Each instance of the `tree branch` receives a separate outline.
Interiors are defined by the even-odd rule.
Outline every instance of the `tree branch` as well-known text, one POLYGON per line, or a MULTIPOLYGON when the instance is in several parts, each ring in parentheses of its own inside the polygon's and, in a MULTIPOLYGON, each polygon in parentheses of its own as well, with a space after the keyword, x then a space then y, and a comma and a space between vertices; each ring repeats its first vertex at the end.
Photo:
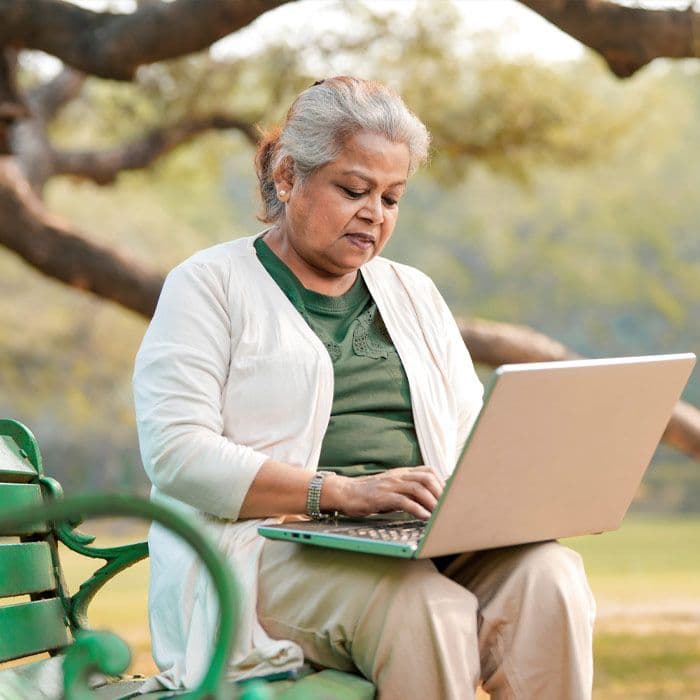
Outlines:
MULTIPOLYGON (((546 361, 572 359, 578 356, 562 344, 527 327, 481 320, 459 321, 460 331, 474 361, 492 367, 507 363, 546 361)), ((662 442, 686 454, 695 460, 700 462, 700 410, 685 402, 679 400, 662 438, 662 442)))
POLYGON ((11 153, 16 156, 29 183, 36 194, 40 195, 46 182, 54 173, 53 159, 54 153, 47 134, 47 125, 60 108, 79 93, 85 80, 84 74, 66 67, 53 79, 29 91, 26 95, 26 102, 31 112, 24 118, 17 118, 11 126, 11 153))
POLYGON ((478 319, 458 320, 461 333, 474 362, 484 364, 491 367, 497 367, 503 364, 571 359, 581 357, 559 342, 526 326, 478 319))
POLYGON ((215 41, 247 25, 261 14, 290 0, 183 0, 143 4, 131 14, 94 12, 61 0, 0 0, 0 16, 4 19, 0 29, 0 44, 42 50, 86 73, 118 80, 131 80, 138 66, 183 55, 208 48, 215 41))
POLYGON ((242 132, 254 145, 257 141, 257 133, 254 125, 232 116, 217 114, 185 120, 178 124, 152 130, 144 136, 131 143, 108 149, 97 151, 61 151, 55 150, 53 154, 54 174, 66 174, 93 181, 98 184, 103 185, 112 183, 121 171, 143 169, 150 165, 157 159, 206 130, 236 129, 242 132))
POLYGON ((83 73, 66 67, 53 79, 27 92, 27 100, 32 108, 33 115, 46 123, 56 115, 60 108, 79 94, 86 77, 83 73))
POLYGON ((13 158, 0 156, 0 243, 18 254, 28 263, 43 273, 76 288, 89 291, 148 317, 153 314, 164 276, 147 270, 119 253, 89 241, 58 218, 48 213, 33 191, 13 158))
POLYGON ((17 54, 13 49, 4 48, 0 44, 0 155, 11 153, 11 128, 17 120, 29 116, 29 111, 17 88, 16 80, 17 54))
POLYGON ((700 13, 694 12, 691 5, 685 10, 672 9, 654 10, 620 5, 610 0, 518 0, 524 5, 536 12, 563 31, 598 53, 605 59, 612 72, 620 78, 628 77, 658 57, 678 58, 700 57, 700 13))

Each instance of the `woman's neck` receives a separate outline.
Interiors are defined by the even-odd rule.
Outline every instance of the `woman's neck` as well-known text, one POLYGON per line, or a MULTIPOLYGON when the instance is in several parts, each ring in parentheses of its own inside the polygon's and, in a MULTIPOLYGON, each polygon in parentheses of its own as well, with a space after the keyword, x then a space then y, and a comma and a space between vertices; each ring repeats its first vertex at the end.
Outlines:
POLYGON ((357 278, 357 270, 343 274, 336 274, 320 269, 299 255, 288 239, 281 234, 279 228, 273 226, 264 236, 264 241, 268 246, 290 269, 306 289, 328 296, 339 296, 347 292, 353 285, 357 278))

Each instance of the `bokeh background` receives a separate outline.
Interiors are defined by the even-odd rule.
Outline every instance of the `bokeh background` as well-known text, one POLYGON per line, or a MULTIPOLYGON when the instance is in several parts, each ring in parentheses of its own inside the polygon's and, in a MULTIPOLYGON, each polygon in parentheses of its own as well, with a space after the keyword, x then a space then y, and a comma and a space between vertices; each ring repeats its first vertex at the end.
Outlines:
MULTIPOLYGON (((382 80, 396 88, 434 134, 431 163, 411 181, 397 229, 385 255, 419 267, 432 276, 457 317, 526 325, 589 357, 700 350, 700 59, 656 59, 624 79, 613 74, 610 63, 515 0, 356 1, 306 0, 272 9, 205 51, 141 66, 130 81, 69 75, 77 84, 41 128, 54 151, 84 157, 111 154, 112 171, 53 167, 33 179, 38 200, 63 226, 154 272, 163 273, 198 249, 261 230, 252 161, 256 129, 274 126, 298 91, 323 76, 346 73, 382 80), (176 129, 199 120, 199 127, 175 137, 176 129), (128 144, 134 157, 119 160, 128 144)), ((0 413, 20 419, 33 428, 45 453, 47 469, 71 493, 95 488, 147 492, 136 441, 130 382, 133 360, 148 318, 115 303, 40 273, 9 246, 0 250, 0 413)), ((596 698, 700 698, 700 463, 691 457, 663 446, 657 452, 621 532, 572 543, 584 553, 600 608, 597 638, 596 698)), ((21 51, 17 59, 19 87, 28 96, 66 72, 57 58, 39 51, 21 51)), ((644 12, 693 11, 693 2, 622 2, 618 5, 644 12)), ((75 4, 97 12, 127 13, 156 3, 83 1, 75 4)), ((145 599, 144 571, 139 570, 133 589, 118 580, 114 595, 145 599)), ((143 654, 147 646, 141 608, 134 608, 133 639, 143 654)), ((700 406, 700 374, 694 372, 683 398, 700 406)), ((19 150, 29 142, 18 126, 12 139, 19 150)))

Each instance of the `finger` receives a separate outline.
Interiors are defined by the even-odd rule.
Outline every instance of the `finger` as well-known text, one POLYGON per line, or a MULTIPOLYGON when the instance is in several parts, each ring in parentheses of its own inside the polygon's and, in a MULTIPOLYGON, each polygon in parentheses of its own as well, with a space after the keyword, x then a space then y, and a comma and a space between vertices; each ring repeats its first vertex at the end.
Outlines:
POLYGON ((423 464, 419 467, 415 467, 418 469, 424 470, 433 475, 437 480, 441 487, 441 488, 445 488, 445 480, 442 475, 435 468, 427 464, 423 464))
POLYGON ((439 484, 443 489, 445 485, 445 479, 432 467, 428 465, 420 465, 420 466, 409 468, 411 471, 424 474, 428 474, 432 476, 439 484))
POLYGON ((443 490, 442 486, 430 468, 396 468, 368 478, 373 480, 378 493, 401 493, 410 497, 432 511, 443 490))
POLYGON ((403 497, 407 497, 427 511, 431 513, 437 503, 437 497, 418 480, 403 480, 395 486, 395 492, 403 497))
POLYGON ((435 499, 439 499, 444 489, 444 484, 435 472, 430 468, 424 468, 418 467, 407 471, 402 475, 404 479, 419 482, 425 488, 431 492, 435 499))
POLYGON ((430 518, 431 512, 413 499, 407 496, 399 494, 396 494, 396 498, 392 502, 392 503, 387 509, 379 512, 384 512, 403 511, 410 514, 419 519, 423 520, 427 520, 430 518))

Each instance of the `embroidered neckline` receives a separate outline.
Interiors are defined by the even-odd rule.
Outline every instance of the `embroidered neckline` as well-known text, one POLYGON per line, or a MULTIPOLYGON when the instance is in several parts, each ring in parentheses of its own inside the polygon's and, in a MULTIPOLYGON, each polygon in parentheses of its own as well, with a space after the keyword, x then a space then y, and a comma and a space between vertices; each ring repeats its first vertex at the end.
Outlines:
POLYGON ((352 348, 355 354, 361 356, 365 356, 373 359, 388 358, 393 345, 382 318, 377 309, 376 303, 374 303, 357 318, 353 330, 352 348))

